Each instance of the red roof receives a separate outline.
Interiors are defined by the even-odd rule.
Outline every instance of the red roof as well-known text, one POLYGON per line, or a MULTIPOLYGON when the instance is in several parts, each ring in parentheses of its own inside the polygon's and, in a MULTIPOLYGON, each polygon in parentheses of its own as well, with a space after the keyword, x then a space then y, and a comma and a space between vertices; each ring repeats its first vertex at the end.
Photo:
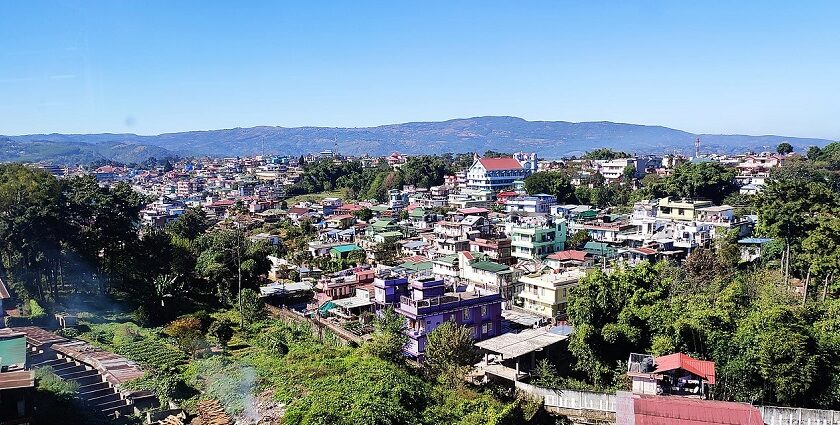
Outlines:
POLYGON ((219 200, 210 204, 209 207, 220 207, 231 206, 235 204, 235 201, 231 200, 219 200))
POLYGON ((472 207, 474 208, 464 208, 456 210, 460 213, 468 215, 475 214, 482 214, 487 213, 490 211, 488 209, 484 208, 478 208, 472 207))
POLYGON ((300 215, 308 213, 310 211, 306 208, 298 207, 291 207, 293 208, 289 208, 288 212, 289 214, 293 214, 300 215))
POLYGON ((565 250, 550 254, 547 258, 560 261, 570 261, 568 260, 584 262, 588 253, 584 251, 574 250, 565 250))
POLYGON ((675 353, 666 356, 656 357, 654 361, 656 368, 653 373, 658 373, 680 369, 684 370, 707 380, 709 384, 715 385, 715 366, 714 362, 695 359, 682 353, 675 353))
POLYGON ((474 258, 474 257, 470 251, 461 251, 461 252, 467 260, 473 260, 474 258))
POLYGON ((640 247, 638 248, 634 248, 635 251, 645 255, 652 255, 657 253, 657 250, 650 248, 644 247, 640 247))
POLYGON ((634 425, 712 425, 716 424, 729 425, 763 425, 763 421, 760 411, 749 404, 741 403, 694 399, 671 396, 633 395, 634 425))
POLYGON ((489 171, 494 170, 521 170, 522 166, 517 160, 513 158, 508 157, 506 158, 482 158, 478 160, 484 168, 489 171))
POLYGON ((516 197, 520 195, 518 192, 512 191, 502 191, 504 192, 500 192, 496 195, 497 199, 501 198, 505 198, 516 197))
POLYGON ((419 255, 412 255, 414 256, 410 256, 404 257, 400 260, 405 263, 406 262, 415 263, 413 264, 429 261, 429 259, 423 256, 419 255))

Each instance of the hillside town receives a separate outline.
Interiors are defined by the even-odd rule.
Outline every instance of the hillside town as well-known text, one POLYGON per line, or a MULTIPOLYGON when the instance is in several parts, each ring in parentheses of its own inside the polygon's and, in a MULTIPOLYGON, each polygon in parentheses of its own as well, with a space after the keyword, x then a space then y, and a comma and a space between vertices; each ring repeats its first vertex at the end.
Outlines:
MULTIPOLYGON (((736 403, 715 393, 716 363, 696 357, 696 351, 618 352, 623 371, 613 385, 588 385, 583 392, 564 387, 562 375, 581 313, 595 314, 587 310, 570 311, 570 305, 583 303, 582 282, 641 273, 662 273, 669 267, 711 277, 725 260, 744 270, 769 261, 763 253, 779 249, 773 238, 762 232, 754 200, 779 171, 806 160, 781 144, 777 151, 736 155, 699 155, 694 155, 639 156, 603 149, 578 158, 547 160, 532 152, 470 154, 442 157, 424 156, 346 157, 332 151, 298 157, 278 156, 168 159, 143 165, 110 164, 73 168, 30 163, 29 168, 48 172, 61 180, 87 179, 104 191, 126 186, 143 198, 137 203, 137 227, 142 236, 163 232, 200 241, 201 233, 233 235, 227 246, 234 251, 240 289, 246 262, 265 261, 265 268, 249 278, 274 319, 313 326, 320 338, 326 331, 343 344, 366 347, 382 344, 385 322, 397 330, 397 351, 384 357, 422 369, 453 361, 451 352, 441 361, 439 334, 461 332, 471 353, 465 370, 436 372, 473 386, 502 385, 535 398, 546 412, 580 423, 623 423, 622 415, 654 418, 656 410, 707 423, 782 423, 773 418, 802 410, 736 403), (695 181, 681 180, 678 188, 654 190, 659 184, 696 173, 695 181), (377 177, 363 183, 335 183, 352 174, 377 177), (728 411, 728 422, 716 422, 709 411, 728 411), (261 250, 243 264, 240 254, 259 246, 261 250)), ((114 420, 149 411, 147 423, 184 424, 191 415, 217 416, 220 424, 232 415, 245 424, 241 411, 219 404, 190 411, 181 408, 170 393, 168 411, 155 398, 155 386, 127 392, 120 384, 143 376, 143 359, 109 342, 104 346, 65 329, 75 327, 77 312, 64 312, 44 327, 12 325, 3 338, 17 351, 26 346, 32 358, 9 369, 29 374, 24 388, 35 386, 27 366, 55 368, 57 379, 80 383, 84 402, 114 420)), ((792 297, 808 297, 810 278, 789 279, 789 255, 783 252, 780 263, 792 297)), ((155 285, 173 285, 168 275, 155 279, 155 285)), ((204 256, 221 248, 212 248, 198 256, 197 272, 204 256)), ((242 309, 242 288, 232 307, 242 309)), ((161 306, 174 296, 160 293, 161 306)), ((11 317, 13 323, 36 323, 11 317)), ((28 406, 20 416, 32 415, 28 406)))

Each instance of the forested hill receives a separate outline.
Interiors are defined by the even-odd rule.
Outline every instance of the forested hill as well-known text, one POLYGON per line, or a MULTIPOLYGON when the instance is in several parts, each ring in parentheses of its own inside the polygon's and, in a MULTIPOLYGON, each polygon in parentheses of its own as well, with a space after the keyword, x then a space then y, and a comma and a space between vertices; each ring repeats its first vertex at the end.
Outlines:
POLYGON ((697 136, 701 138, 703 151, 724 153, 771 150, 780 142, 787 141, 799 152, 812 145, 823 146, 830 141, 822 139, 785 137, 772 135, 762 136, 695 134, 666 127, 604 122, 529 121, 514 117, 477 117, 439 122, 417 122, 362 128, 301 127, 293 128, 263 126, 259 127, 173 133, 150 136, 127 134, 59 134, 12 136, 0 136, 0 162, 21 161, 52 161, 62 163, 87 162, 97 159, 108 159, 123 162, 141 161, 151 156, 159 158, 175 154, 185 156, 205 155, 218 156, 270 153, 295 155, 331 149, 343 154, 358 155, 385 155, 395 151, 410 154, 420 154, 524 150, 537 152, 543 157, 551 158, 577 154, 600 147, 640 153, 656 153, 679 151, 690 155, 694 150, 693 144, 697 136))

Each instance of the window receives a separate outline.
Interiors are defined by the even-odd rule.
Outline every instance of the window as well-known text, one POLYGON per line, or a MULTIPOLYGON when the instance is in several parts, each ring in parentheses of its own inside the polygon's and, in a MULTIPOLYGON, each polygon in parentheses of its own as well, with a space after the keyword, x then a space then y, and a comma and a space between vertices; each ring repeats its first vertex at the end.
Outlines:
POLYGON ((492 328, 492 323, 486 323, 482 325, 481 329, 481 333, 484 335, 485 335, 491 332, 493 327, 492 328))
POLYGON ((486 317, 488 313, 488 307, 486 306, 481 306, 481 317, 486 317))
POLYGON ((462 318, 464 322, 466 322, 470 320, 470 311, 469 309, 465 309, 464 311, 463 309, 463 314, 462 318))

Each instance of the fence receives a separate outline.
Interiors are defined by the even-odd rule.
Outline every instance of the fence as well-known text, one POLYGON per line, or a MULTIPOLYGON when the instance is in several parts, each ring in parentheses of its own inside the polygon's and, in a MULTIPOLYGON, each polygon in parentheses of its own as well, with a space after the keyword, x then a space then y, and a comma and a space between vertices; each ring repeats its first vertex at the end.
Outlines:
POLYGON ((616 412, 616 396, 612 394, 585 391, 565 390, 559 391, 538 387, 517 381, 515 387, 524 392, 544 399, 544 403, 546 407, 567 409, 584 410, 604 412, 616 412))
MULTIPOLYGON (((584 391, 564 390, 560 391, 543 388, 517 381, 515 385, 516 389, 543 399, 546 408, 563 409, 604 413, 615 413, 617 397, 613 394, 584 391)), ((840 425, 840 411, 768 406, 755 406, 761 413, 765 425, 840 425)))
POLYGON ((831 425, 840 424, 840 411, 810 409, 778 407, 772 406, 757 406, 762 415, 763 421, 768 425, 831 425))

